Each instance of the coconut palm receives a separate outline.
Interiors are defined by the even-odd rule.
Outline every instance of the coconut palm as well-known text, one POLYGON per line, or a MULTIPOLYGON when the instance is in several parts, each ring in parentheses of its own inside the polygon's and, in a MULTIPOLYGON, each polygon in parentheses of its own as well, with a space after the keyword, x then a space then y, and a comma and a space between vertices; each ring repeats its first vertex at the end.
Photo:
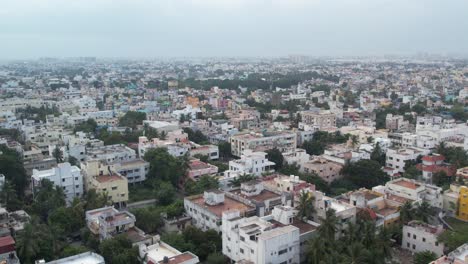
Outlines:
POLYGON ((346 261, 346 263, 353 264, 363 263, 363 253, 365 253, 366 249, 362 244, 358 242, 354 242, 346 247, 345 255, 346 261))
POLYGON ((422 221, 427 223, 432 217, 434 213, 434 211, 430 204, 428 202, 424 201, 416 208, 416 215, 418 219, 422 221))
POLYGON ((315 210, 313 204, 315 199, 310 193, 303 191, 300 192, 299 199, 297 208, 298 210, 298 218, 302 220, 305 219, 310 219, 311 216, 315 210))
POLYGON ((39 251, 39 246, 37 238, 37 234, 38 230, 30 222, 24 226, 24 228, 18 235, 17 241, 16 246, 17 244, 18 253, 23 263, 32 263, 35 259, 35 258, 39 251))
POLYGON ((335 210, 329 208, 326 212, 325 218, 320 218, 321 225, 320 225, 318 229, 319 235, 329 241, 333 241, 335 239, 335 235, 338 230, 339 220, 335 213, 335 210))
POLYGON ((402 223, 406 223, 410 221, 414 218, 414 212, 412 203, 410 201, 406 201, 400 208, 400 219, 402 223))

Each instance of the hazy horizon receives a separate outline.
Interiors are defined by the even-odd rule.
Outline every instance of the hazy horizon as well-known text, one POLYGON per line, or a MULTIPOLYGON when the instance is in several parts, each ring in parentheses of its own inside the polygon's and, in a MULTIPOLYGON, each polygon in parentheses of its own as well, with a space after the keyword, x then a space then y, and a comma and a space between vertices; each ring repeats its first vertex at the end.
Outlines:
POLYGON ((90 56, 114 58, 199 57, 278 57, 297 54, 319 57, 324 56, 363 56, 408 55, 419 53, 444 54, 468 54, 468 1, 458 0, 443 1, 437 0, 239 0, 164 0, 157 1, 131 0, 72 0, 68 1, 52 0, 18 0, 2 3, 0 14, 0 59, 23 59, 43 57, 71 57, 90 56))

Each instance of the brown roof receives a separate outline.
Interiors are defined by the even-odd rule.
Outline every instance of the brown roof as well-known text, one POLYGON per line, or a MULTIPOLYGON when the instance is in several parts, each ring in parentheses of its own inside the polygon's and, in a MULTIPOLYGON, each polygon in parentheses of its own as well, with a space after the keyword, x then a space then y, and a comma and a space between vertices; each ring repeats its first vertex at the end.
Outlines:
POLYGON ((177 264, 185 262, 194 258, 195 258, 194 256, 188 253, 184 253, 177 255, 173 257, 169 258, 169 260, 168 262, 164 262, 164 260, 157 262, 160 263, 177 264))
POLYGON ((281 196, 273 192, 267 190, 263 190, 259 195, 249 196, 247 196, 241 193, 241 191, 235 191, 231 192, 242 197, 246 199, 251 200, 258 202, 264 202, 264 201, 272 199, 281 197, 281 196))
POLYGON ((96 180, 101 183, 122 180, 122 177, 115 175, 104 175, 96 177, 96 180))
POLYGON ((196 195, 198 196, 193 196, 186 198, 192 201, 194 203, 204 208, 214 214, 218 217, 221 218, 224 211, 233 210, 238 210, 242 213, 241 214, 247 211, 253 210, 254 208, 245 204, 228 197, 225 197, 224 202, 220 204, 216 205, 210 205, 206 204, 204 200, 203 195, 196 195))
POLYGON ((294 219, 292 225, 300 229, 300 234, 304 234, 305 233, 310 232, 317 229, 318 228, 312 225, 297 219, 294 219))
POLYGON ((392 183, 406 188, 412 189, 416 189, 420 187, 421 185, 414 183, 414 182, 403 179, 400 179, 392 183))

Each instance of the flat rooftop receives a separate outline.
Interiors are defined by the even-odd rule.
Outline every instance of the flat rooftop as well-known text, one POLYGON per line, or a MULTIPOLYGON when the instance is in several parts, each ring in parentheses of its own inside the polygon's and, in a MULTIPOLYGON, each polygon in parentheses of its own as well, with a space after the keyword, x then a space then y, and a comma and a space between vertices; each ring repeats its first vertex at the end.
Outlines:
POLYGON ((242 213, 241 214, 247 211, 253 210, 254 208, 245 204, 228 197, 225 196, 224 201, 225 202, 215 205, 210 205, 206 204, 204 200, 203 195, 198 195, 185 198, 191 201, 201 207, 209 211, 218 217, 221 218, 224 211, 233 210, 238 210, 242 213))
POLYGON ((421 187, 421 185, 404 179, 399 179, 391 183, 392 184, 398 185, 403 187, 415 190, 416 189, 420 187, 421 187))
POLYGON ((117 175, 101 175, 96 177, 96 180, 101 183, 110 182, 116 181, 123 180, 123 178, 117 175))
POLYGON ((249 196, 242 194, 240 190, 232 191, 233 194, 240 196, 246 199, 251 200, 258 202, 263 202, 267 200, 276 199, 274 198, 279 198, 282 196, 275 193, 264 189, 264 190, 258 195, 249 196))

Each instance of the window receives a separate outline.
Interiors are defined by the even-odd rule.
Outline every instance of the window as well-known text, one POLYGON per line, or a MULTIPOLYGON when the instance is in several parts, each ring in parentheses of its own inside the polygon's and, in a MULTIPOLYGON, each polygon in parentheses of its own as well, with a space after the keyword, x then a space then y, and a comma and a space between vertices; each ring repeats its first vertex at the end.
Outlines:
POLYGON ((407 245, 407 248, 410 248, 410 243, 408 241, 407 245))
POLYGON ((416 248, 416 245, 414 243, 412 246, 413 250, 417 249, 416 248))
POLYGON ((112 189, 113 190, 117 190, 117 186, 113 186, 112 189))
POLYGON ((240 253, 243 254, 244 252, 244 251, 241 247, 240 249, 240 253))
POLYGON ((438 246, 440 244, 437 242, 435 242, 435 246, 438 246))
POLYGON ((423 240, 421 241, 426 242, 426 239, 424 238, 421 239, 423 240))
POLYGON ((411 237, 411 235, 408 231, 407 236, 410 237, 411 237))
POLYGON ((278 253, 278 255, 281 255, 287 253, 287 247, 286 249, 280 250, 278 253))
POLYGON ((413 238, 414 239, 418 238, 417 237, 414 233, 413 238))
POLYGON ((240 236, 240 240, 243 241, 245 241, 245 238, 242 236, 240 236))

